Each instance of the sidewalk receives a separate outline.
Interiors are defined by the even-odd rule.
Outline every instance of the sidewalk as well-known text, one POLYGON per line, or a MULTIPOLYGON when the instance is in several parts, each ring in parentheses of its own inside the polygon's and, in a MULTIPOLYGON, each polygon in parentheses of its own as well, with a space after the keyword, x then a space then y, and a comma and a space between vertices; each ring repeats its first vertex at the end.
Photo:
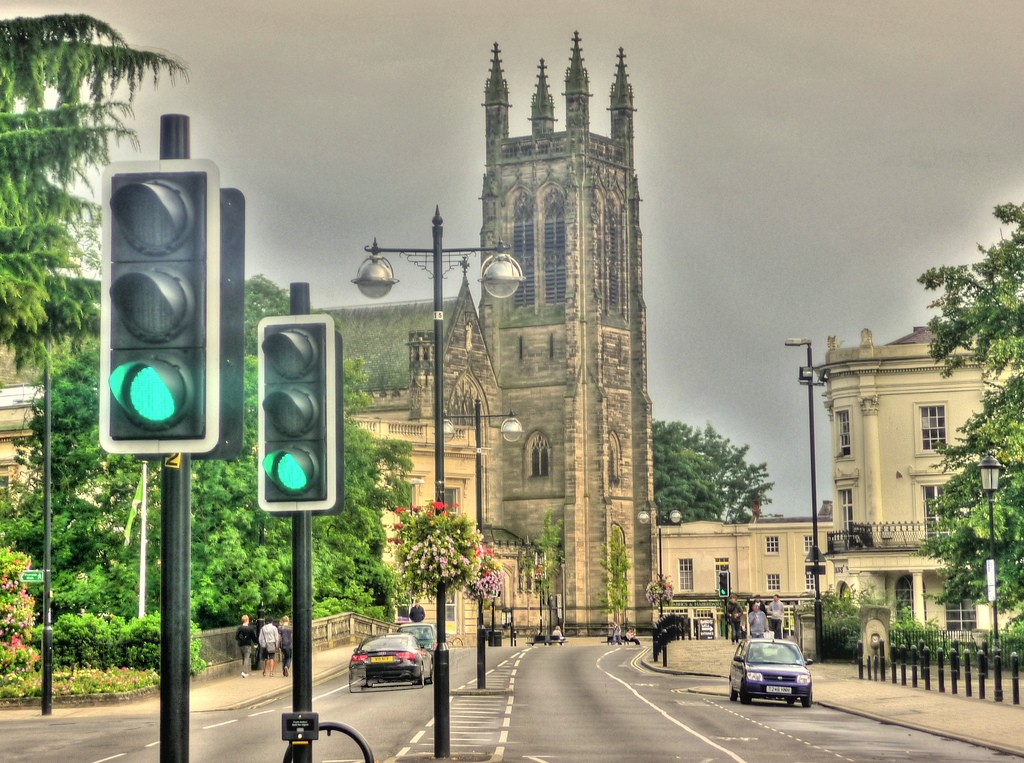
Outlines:
MULTIPOLYGON (((990 680, 985 700, 950 694, 948 683, 946 693, 938 693, 936 680, 928 692, 920 682, 918 688, 888 682, 860 680, 856 664, 823 663, 811 665, 814 701, 819 704, 882 722, 919 730, 1014 755, 1024 757, 1024 733, 1020 730, 1024 720, 1024 705, 1013 705, 1009 673, 1005 671, 1003 681, 1004 701, 998 704, 992 700, 993 687, 990 680)), ((672 642, 667 649, 667 668, 662 668, 661 659, 656 663, 648 650, 643 663, 652 670, 709 677, 716 679, 690 691, 727 697, 729 693, 727 678, 734 646, 727 640, 688 640, 672 642)))
MULTIPOLYGON (((222 678, 193 680, 189 688, 190 712, 204 712, 255 707, 279 698, 291 696, 292 678, 284 678, 278 665, 275 677, 264 676, 258 671, 250 672, 247 678, 241 677, 240 670, 222 678)), ((160 715, 160 693, 156 691, 142 699, 114 704, 107 703, 84 705, 62 703, 60 698, 54 698, 52 718, 107 716, 114 714, 160 715)), ((313 655, 313 681, 314 685, 347 671, 354 643, 317 651, 313 655)), ((27 706, 0 708, 0 721, 42 718, 39 701, 27 706)))

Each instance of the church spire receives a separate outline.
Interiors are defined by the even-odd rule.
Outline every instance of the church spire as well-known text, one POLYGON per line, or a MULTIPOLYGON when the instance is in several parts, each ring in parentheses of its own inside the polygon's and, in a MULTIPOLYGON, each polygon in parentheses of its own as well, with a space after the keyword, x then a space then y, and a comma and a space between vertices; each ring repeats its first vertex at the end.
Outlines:
POLYGON ((573 38, 573 48, 569 68, 567 69, 565 83, 566 87, 565 96, 582 95, 589 96, 589 80, 587 72, 583 65, 583 59, 580 45, 581 39, 577 30, 573 38))
POLYGON ((509 106, 507 81, 503 78, 503 71, 501 67, 500 51, 497 41, 493 46, 493 53, 491 69, 489 79, 485 87, 485 99, 484 106, 509 106))
POLYGON ((498 43, 494 42, 490 75, 485 87, 485 100, 483 104, 485 111, 486 137, 486 161, 488 166, 492 165, 500 155, 502 141, 508 138, 509 131, 508 116, 509 109, 508 86, 503 74, 498 43))
POLYGON ((551 134, 554 129, 554 105, 553 98, 548 89, 545 63, 543 57, 538 67, 539 71, 537 78, 537 88, 532 101, 532 114, 531 119, 533 136, 537 137, 546 134, 551 134))
POLYGON ((589 118, 589 80, 587 72, 583 65, 583 59, 580 44, 581 40, 578 31, 573 35, 573 47, 569 67, 566 72, 565 85, 566 113, 566 130, 572 141, 586 141, 590 129, 589 118))
POLYGON ((628 164, 632 167, 634 130, 633 119, 633 91, 626 74, 625 55, 623 50, 620 46, 618 56, 618 63, 610 97, 611 125, 611 137, 622 144, 625 150, 628 164))

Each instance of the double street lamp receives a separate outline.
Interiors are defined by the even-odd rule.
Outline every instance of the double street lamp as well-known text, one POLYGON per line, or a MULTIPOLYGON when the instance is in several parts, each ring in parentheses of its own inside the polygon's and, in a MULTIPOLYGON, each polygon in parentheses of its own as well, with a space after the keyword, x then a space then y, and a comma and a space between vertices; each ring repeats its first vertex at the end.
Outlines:
MULTIPOLYGON (((477 529, 483 533, 483 505, 482 420, 503 419, 500 429, 503 439, 509 442, 516 442, 522 437, 523 427, 512 411, 507 414, 483 415, 480 397, 475 399, 473 415, 449 415, 444 421, 444 434, 446 439, 456 433, 451 421, 473 420, 475 429, 475 444, 476 458, 475 469, 476 491, 476 515, 477 529)), ((478 597, 477 626, 477 689, 486 689, 486 640, 487 632, 484 621, 483 599, 478 597)), ((493 603, 492 605, 492 622, 493 620, 493 603)))
MULTIPOLYGON (((444 425, 443 341, 444 335, 443 287, 444 272, 459 262, 466 262, 471 253, 491 254, 481 265, 481 284, 488 293, 497 298, 511 297, 523 279, 522 269, 501 243, 494 247, 443 249, 443 221, 436 207, 432 223, 433 246, 429 249, 407 248, 381 248, 376 242, 364 248, 369 254, 360 267, 354 282, 365 296, 376 299, 386 296, 397 281, 390 263, 383 254, 395 254, 403 256, 427 272, 433 279, 434 361, 435 502, 445 502, 443 429, 444 425)), ((439 582, 436 593, 437 637, 433 691, 435 725, 434 730, 434 753, 437 758, 450 758, 449 655, 446 640, 446 618, 445 613, 446 585, 439 582)))
POLYGON ((813 366, 811 340, 806 338, 786 339, 785 346, 806 346, 807 364, 799 369, 799 383, 808 386, 808 405, 809 427, 812 531, 813 537, 810 558, 814 589, 814 641, 815 659, 822 660, 822 607, 819 576, 823 570, 821 553, 819 548, 816 482, 814 411, 813 388, 823 383, 827 377, 827 369, 823 370, 819 381, 815 382, 815 370, 813 366))
POLYGON ((1003 701, 1001 673, 1001 657, 999 641, 997 590, 997 578, 998 572, 996 556, 994 518, 994 496, 998 489, 1000 476, 1003 467, 998 460, 989 454, 979 464, 982 488, 987 497, 989 513, 989 531, 990 559, 987 560, 986 569, 988 598, 991 603, 993 620, 993 650, 995 678, 994 701, 999 702, 1003 701))
MULTIPOLYGON (((658 568, 658 573, 659 581, 664 579, 663 566, 662 535, 662 529, 663 523, 661 514, 657 507, 654 507, 656 513, 654 516, 657 532, 658 568)), ((677 509, 673 509, 666 517, 673 525, 678 525, 681 521, 683 517, 681 512, 677 509)), ((645 525, 649 524, 652 518, 651 512, 647 509, 643 509, 638 513, 637 517, 641 524, 645 525)), ((659 616, 663 615, 663 609, 664 605, 663 601, 659 599, 659 616)))

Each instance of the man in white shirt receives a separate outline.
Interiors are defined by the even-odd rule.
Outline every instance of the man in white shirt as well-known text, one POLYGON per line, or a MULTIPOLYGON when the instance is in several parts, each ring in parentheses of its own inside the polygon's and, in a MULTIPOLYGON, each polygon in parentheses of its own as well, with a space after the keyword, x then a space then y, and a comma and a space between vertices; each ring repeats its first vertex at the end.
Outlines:
POLYGON ((782 639, 782 632, 784 613, 784 606, 780 599, 779 595, 775 594, 771 602, 768 603, 766 613, 770 630, 772 631, 776 639, 782 639))

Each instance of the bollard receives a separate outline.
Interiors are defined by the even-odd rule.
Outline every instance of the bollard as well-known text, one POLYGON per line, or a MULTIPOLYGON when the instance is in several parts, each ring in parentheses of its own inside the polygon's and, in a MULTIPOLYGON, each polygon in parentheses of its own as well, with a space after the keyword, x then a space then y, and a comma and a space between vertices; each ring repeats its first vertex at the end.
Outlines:
POLYGON ((897 661, 898 653, 896 645, 890 645, 890 658, 891 680, 894 685, 897 683, 897 661))
POLYGON ((878 680, 883 681, 885 680, 885 672, 886 668, 885 663, 885 642, 880 640, 879 645, 878 655, 880 663, 880 671, 878 675, 878 680))
POLYGON ((900 666, 901 686, 907 686, 907 652, 906 645, 900 645, 900 666))
POLYGON ((924 682, 924 687, 926 691, 931 691, 930 659, 930 649, 928 646, 924 646, 922 652, 922 671, 924 682))
POLYGON ((978 698, 983 700, 986 696, 986 680, 988 676, 988 653, 984 650, 978 653, 978 698))
POLYGON ((912 688, 918 688, 918 647, 915 645, 911 647, 911 664, 912 688))
POLYGON ((1011 655, 1011 674, 1012 696, 1012 701, 1014 705, 1020 705, 1019 682, 1019 655, 1014 651, 1011 655))
POLYGON ((972 696, 971 675, 971 657, 969 649, 965 649, 963 657, 964 671, 965 696, 969 698, 972 696))
POLYGON ((997 702, 1003 702, 1002 673, 1002 661, 1001 650, 997 647, 993 652, 994 691, 994 700, 997 702))
POLYGON ((957 692, 957 685, 959 677, 960 665, 960 655, 955 641, 950 655, 951 693, 956 696, 957 692))
POLYGON ((937 651, 937 671, 939 687, 939 693, 945 693, 944 666, 944 652, 941 646, 937 651))
POLYGON ((864 677, 864 644, 862 640, 858 640, 856 647, 856 651, 858 664, 858 678, 863 681, 864 677))

